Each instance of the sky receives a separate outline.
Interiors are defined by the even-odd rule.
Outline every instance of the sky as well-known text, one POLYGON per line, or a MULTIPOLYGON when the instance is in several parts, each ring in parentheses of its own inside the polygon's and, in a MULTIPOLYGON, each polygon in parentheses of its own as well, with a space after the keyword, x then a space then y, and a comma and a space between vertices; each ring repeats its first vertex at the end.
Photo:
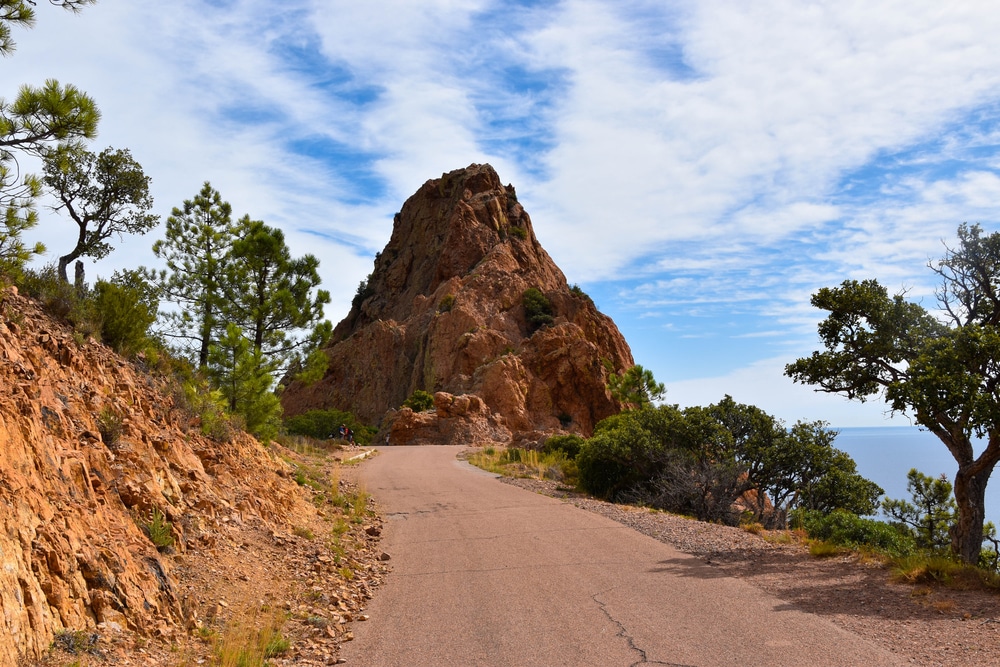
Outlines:
MULTIPOLYGON (((0 96, 11 99, 21 84, 72 83, 96 99, 103 116, 92 150, 127 147, 151 178, 156 212, 165 218, 209 180, 238 215, 248 214, 284 231, 294 254, 314 253, 332 300, 325 314, 335 323, 347 314, 351 299, 391 234, 393 216, 424 181, 473 163, 491 163, 505 183, 514 184, 541 243, 572 283, 584 289, 623 332, 635 359, 666 385, 668 403, 708 405, 728 394, 788 422, 822 420, 841 427, 909 424, 876 400, 862 404, 793 384, 783 366, 819 348, 816 325, 823 317, 808 301, 818 288, 869 277, 933 309, 934 276, 926 265, 954 244, 959 223, 980 223, 988 233, 1000 228, 1000 48, 1000 13, 992 2, 722 0, 571 0, 559 1, 421 0, 173 0, 169 3, 103 0, 75 15, 39 1, 35 28, 14 30, 17 50, 0 63, 0 96)), ((87 264, 88 278, 157 262, 150 249, 163 230, 125 239, 107 259, 87 264)), ((48 245, 47 262, 70 250, 74 223, 43 207, 40 224, 29 236, 48 245)))

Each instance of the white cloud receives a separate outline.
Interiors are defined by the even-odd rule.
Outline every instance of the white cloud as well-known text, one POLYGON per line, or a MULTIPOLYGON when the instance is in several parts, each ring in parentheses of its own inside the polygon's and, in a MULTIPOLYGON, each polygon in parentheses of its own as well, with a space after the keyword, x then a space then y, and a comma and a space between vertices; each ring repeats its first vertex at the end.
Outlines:
MULTIPOLYGON (((838 396, 814 391, 813 387, 796 384, 783 375, 785 365, 794 360, 795 355, 766 359, 733 370, 723 376, 702 378, 667 383, 667 402, 676 403, 683 407, 714 404, 728 394, 738 402, 754 405, 782 420, 789 426, 800 420, 807 421, 823 420, 835 427, 911 425, 906 415, 891 416, 883 402, 876 398, 863 403, 838 396)), ((799 356, 809 354, 800 351, 799 356)))

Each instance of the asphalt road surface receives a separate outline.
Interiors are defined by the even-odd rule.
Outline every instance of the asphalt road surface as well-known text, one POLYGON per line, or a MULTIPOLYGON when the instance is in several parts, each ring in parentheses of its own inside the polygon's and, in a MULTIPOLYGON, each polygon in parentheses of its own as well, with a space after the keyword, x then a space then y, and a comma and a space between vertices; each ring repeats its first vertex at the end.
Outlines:
POLYGON ((556 667, 622 667, 634 665, 710 666, 780 666, 901 665, 905 662, 876 645, 736 579, 724 576, 704 562, 610 520, 554 499, 501 483, 493 476, 456 460, 458 447, 389 447, 364 464, 359 477, 387 515, 382 547, 391 557, 392 572, 368 608, 369 622, 353 624, 356 639, 343 647, 347 665, 369 667, 467 667, 471 666, 556 667))

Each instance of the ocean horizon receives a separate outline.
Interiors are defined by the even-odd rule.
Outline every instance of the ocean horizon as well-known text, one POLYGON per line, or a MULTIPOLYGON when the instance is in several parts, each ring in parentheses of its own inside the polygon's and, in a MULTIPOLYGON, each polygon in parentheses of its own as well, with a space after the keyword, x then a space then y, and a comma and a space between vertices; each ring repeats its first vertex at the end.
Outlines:
MULTIPOLYGON (((944 444, 933 434, 916 426, 886 426, 882 427, 832 427, 838 434, 832 446, 849 454, 856 463, 858 474, 878 484, 885 490, 885 497, 910 501, 912 497, 907 490, 907 474, 912 467, 927 475, 938 477, 943 473, 953 484, 958 465, 944 444)), ((986 495, 986 518, 1000 528, 1000 480, 994 475, 987 486, 986 495)), ((977 456, 983 449, 979 447, 976 451, 977 456)), ((886 519, 880 512, 877 518, 886 519)))

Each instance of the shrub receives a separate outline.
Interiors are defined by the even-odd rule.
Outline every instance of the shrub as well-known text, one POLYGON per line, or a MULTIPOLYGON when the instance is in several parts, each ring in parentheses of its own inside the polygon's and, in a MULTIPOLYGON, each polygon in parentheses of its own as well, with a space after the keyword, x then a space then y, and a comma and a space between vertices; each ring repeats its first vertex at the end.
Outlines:
POLYGON ((452 308, 455 302, 455 296, 449 293, 444 296, 439 303, 438 308, 438 312, 442 313, 449 312, 452 308))
POLYGON ((101 338, 108 345, 121 354, 130 355, 146 347, 148 328, 157 320, 157 309, 155 298, 151 303, 149 293, 144 291, 139 287, 98 280, 95 286, 93 294, 94 305, 102 317, 101 338))
POLYGON ((544 326, 551 325, 554 321, 554 310, 548 298, 537 288, 529 288, 523 293, 522 300, 523 306, 525 310, 526 319, 532 332, 544 326))
POLYGON ((909 555, 915 551, 916 546, 912 535, 889 524, 876 520, 863 518, 844 510, 836 510, 828 514, 807 510, 800 510, 793 513, 793 523, 805 529, 809 537, 825 541, 835 545, 851 547, 867 547, 894 557, 909 555))
POLYGON ((403 406, 408 407, 415 412, 422 412, 430 410, 434 407, 434 400, 433 395, 423 390, 417 389, 404 401, 403 406))
POLYGON ((509 233, 513 236, 521 240, 526 240, 528 236, 526 229, 520 227, 514 226, 509 227, 509 233))
POLYGON ((312 410, 285 419, 284 426, 287 432, 291 434, 307 436, 319 440, 325 440, 339 437, 339 426, 342 424, 354 431, 356 443, 368 445, 377 429, 362 423, 350 412, 330 409, 328 410, 312 410))
POLYGON ((569 460, 576 459, 584 440, 580 435, 570 435, 557 435, 549 437, 544 443, 542 451, 547 454, 551 454, 561 450, 569 460))
POLYGON ((115 449, 122 433, 123 429, 122 419, 114 410, 109 407, 104 407, 99 414, 97 420, 97 426, 103 442, 110 449, 115 449))
POLYGON ((172 525, 159 510, 154 508, 148 520, 144 520, 140 524, 157 550, 162 551, 171 547, 174 543, 172 535, 172 525))

